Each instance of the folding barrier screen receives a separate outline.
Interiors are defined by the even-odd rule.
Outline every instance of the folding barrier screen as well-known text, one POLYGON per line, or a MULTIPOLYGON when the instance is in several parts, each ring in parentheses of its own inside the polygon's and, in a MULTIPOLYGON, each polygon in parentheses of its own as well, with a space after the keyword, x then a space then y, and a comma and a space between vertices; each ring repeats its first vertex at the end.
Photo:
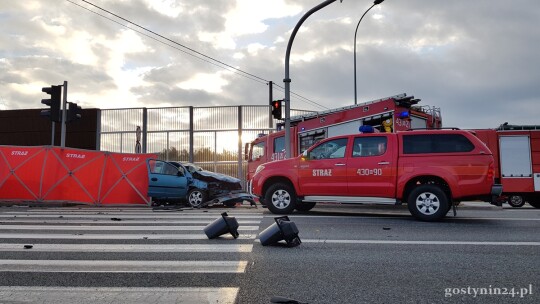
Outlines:
POLYGON ((157 154, 139 154, 115 153, 45 146, 40 147, 0 146, 0 200, 9 201, 62 202, 71 202, 97 205, 116 204, 150 204, 150 200, 147 196, 148 186, 148 174, 146 164, 146 160, 150 158, 157 158, 157 154))

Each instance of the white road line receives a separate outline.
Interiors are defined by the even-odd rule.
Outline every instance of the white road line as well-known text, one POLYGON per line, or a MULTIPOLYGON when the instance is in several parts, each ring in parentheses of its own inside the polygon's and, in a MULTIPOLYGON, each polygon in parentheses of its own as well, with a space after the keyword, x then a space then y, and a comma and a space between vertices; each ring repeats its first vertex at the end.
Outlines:
MULTIPOLYGON (((379 244, 386 245, 384 244, 393 245, 460 245, 483 246, 540 246, 540 242, 514 242, 510 241, 506 242, 502 241, 401 241, 379 240, 335 240, 313 239, 302 239, 301 241, 304 243, 336 244, 379 244)), ((260 240, 256 240, 256 242, 260 242, 260 240)))
MULTIPOLYGON (((112 221, 111 219, 87 220, 57 219, 47 219, 43 220, 39 219, 25 219, 16 218, 12 219, 3 219, 0 223, 12 224, 15 223, 37 223, 41 224, 45 223, 50 224, 102 224, 104 223, 117 225, 128 224, 146 224, 150 225, 157 224, 208 224, 213 221, 209 219, 205 220, 178 220, 174 221, 168 220, 158 220, 148 221, 132 220, 120 218, 122 221, 112 221)), ((256 224, 260 224, 261 220, 255 221, 251 221, 237 220, 240 225, 256 224)))
MULTIPOLYGON (((104 230, 111 231, 179 231, 202 231, 206 226, 131 226, 106 226, 102 225, 90 226, 62 225, 0 225, 0 231, 5 230, 59 230, 82 231, 100 231, 104 230)), ((259 226, 240 226, 237 231, 255 231, 259 229, 259 226)))
POLYGON ((134 261, 112 260, 0 260, 0 268, 2 272, 74 272, 97 273, 244 273, 247 265, 247 261, 134 261))
POLYGON ((508 221, 540 221, 540 218, 493 218, 481 217, 469 218, 465 217, 461 217, 457 216, 459 217, 451 218, 449 219, 462 220, 489 220, 508 221))
MULTIPOLYGON (((364 213, 360 215, 349 215, 345 214, 341 215, 288 215, 289 219, 300 218, 330 218, 351 219, 385 219, 408 218, 412 218, 411 214, 393 214, 385 213, 385 216, 376 216, 366 215, 369 213, 364 213)), ((266 215, 265 213, 264 218, 274 218, 280 215, 266 215)))
MULTIPOLYGON (((364 220, 377 219, 388 219, 409 218, 413 219, 411 215, 403 214, 392 214, 392 216, 376 216, 356 215, 358 216, 347 215, 289 215, 289 218, 292 220, 296 218, 329 218, 352 219, 360 219, 364 220)), ((476 217, 459 217, 459 213, 457 217, 447 217, 444 219, 451 220, 487 220, 510 221, 540 221, 540 218, 510 218, 476 217)), ((264 215, 264 218, 272 218, 277 217, 277 215, 264 215)))
POLYGON ((95 244, 33 244, 31 249, 23 248, 29 244, 7 243, 0 243, 0 251, 19 252, 19 251, 32 252, 130 252, 145 253, 168 252, 241 252, 252 252, 253 244, 179 244, 95 244))
MULTIPOLYGON (((63 218, 112 218, 110 217, 129 219, 146 219, 150 218, 155 219, 159 218, 170 219, 212 219, 219 218, 221 214, 186 214, 154 213, 146 215, 121 214, 66 214, 62 213, 46 214, 23 213, 10 215, 1 212, 0 218, 38 218, 42 219, 47 218, 54 218, 58 219, 60 216, 63 218)), ((233 215, 229 214, 229 215, 238 219, 262 219, 264 215, 233 215)))
POLYGON ((239 288, 160 288, 138 287, 48 287, 10 286, 0 287, 0 303, 39 303, 46 304, 69 303, 87 304, 102 303, 122 303, 137 304, 160 303, 166 304, 173 303, 209 303, 231 304, 236 303, 236 300, 239 288))
MULTIPOLYGON (((55 234, 27 233, 29 234, 21 233, 0 233, 0 239, 61 239, 84 240, 159 240, 196 240, 209 239, 205 234, 60 234, 55 234)), ((238 238, 239 240, 246 239, 256 239, 256 233, 251 234, 241 234, 238 238)), ((233 238, 230 234, 226 234, 221 237, 224 238, 233 238)))

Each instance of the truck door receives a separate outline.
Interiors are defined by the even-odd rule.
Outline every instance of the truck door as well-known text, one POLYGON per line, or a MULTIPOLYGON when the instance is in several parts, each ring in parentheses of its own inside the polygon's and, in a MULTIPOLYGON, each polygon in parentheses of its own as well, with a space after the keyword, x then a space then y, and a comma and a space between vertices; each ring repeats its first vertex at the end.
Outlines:
POLYGON ((257 142, 252 142, 248 156, 247 175, 247 180, 250 180, 253 176, 255 172, 257 167, 262 164, 269 161, 265 152, 266 148, 266 141, 261 141, 257 142))
POLYGON ((534 183, 532 167, 531 143, 529 135, 506 135, 510 133, 505 133, 505 135, 500 135, 499 138, 499 145, 501 172, 501 182, 505 193, 517 193, 534 192, 534 183))
POLYGON ((391 198, 395 197, 396 191, 396 185, 397 147, 395 143, 395 136, 380 134, 368 134, 354 137, 352 153, 348 160, 347 168, 348 186, 348 192, 350 196, 391 198))
POLYGON ((312 195, 318 195, 325 196, 329 195, 336 196, 347 196, 347 178, 346 161, 345 154, 346 156, 348 137, 343 138, 338 138, 322 142, 306 152, 306 156, 299 163, 299 187, 302 193, 312 195))

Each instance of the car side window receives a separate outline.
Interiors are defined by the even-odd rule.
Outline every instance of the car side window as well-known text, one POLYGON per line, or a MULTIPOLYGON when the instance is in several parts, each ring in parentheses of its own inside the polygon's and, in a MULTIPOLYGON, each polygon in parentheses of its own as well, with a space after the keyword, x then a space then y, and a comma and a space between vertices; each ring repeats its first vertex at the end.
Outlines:
POLYGON ((251 161, 255 161, 260 158, 264 156, 265 144, 265 142, 260 142, 252 147, 252 154, 251 161))
POLYGON ((352 156, 355 157, 360 157, 377 156, 385 154, 387 149, 387 137, 381 136, 374 137, 359 137, 355 138, 353 147, 352 156))
POLYGON ((180 166, 180 167, 177 168, 180 176, 185 176, 185 170, 184 168, 180 166))
POLYGON ((168 163, 161 161, 154 161, 156 162, 152 165, 151 163, 151 173, 155 174, 172 175, 178 175, 178 169, 174 166, 168 163))
POLYGON ((473 143, 462 134, 412 134, 403 136, 403 153, 406 154, 439 153, 463 153, 472 151, 475 147, 473 143))
POLYGON ((347 138, 339 138, 341 139, 330 140, 318 145, 313 149, 309 151, 308 156, 309 159, 328 159, 341 158, 345 157, 345 152, 347 145, 347 138))

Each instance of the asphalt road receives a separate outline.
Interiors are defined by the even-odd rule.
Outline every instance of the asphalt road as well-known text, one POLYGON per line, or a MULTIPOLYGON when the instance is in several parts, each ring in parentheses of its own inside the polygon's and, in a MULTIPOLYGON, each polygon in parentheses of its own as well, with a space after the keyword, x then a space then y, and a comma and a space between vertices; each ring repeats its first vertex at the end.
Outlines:
POLYGON ((470 203, 459 209, 457 217, 449 216, 441 222, 427 223, 414 220, 403 207, 359 207, 327 206, 317 207, 307 214, 294 214, 289 217, 297 225, 303 242, 299 247, 261 246, 257 235, 274 222, 274 215, 262 208, 237 207, 233 209, 169 210, 154 211, 144 208, 39 208, 1 207, 0 212, 0 303, 23 301, 50 303, 269 303, 272 296, 281 296, 311 303, 540 303, 540 210, 529 207, 517 209, 491 207, 480 203, 470 203), (210 241, 201 230, 224 210, 240 222, 239 239, 225 236, 210 241))

